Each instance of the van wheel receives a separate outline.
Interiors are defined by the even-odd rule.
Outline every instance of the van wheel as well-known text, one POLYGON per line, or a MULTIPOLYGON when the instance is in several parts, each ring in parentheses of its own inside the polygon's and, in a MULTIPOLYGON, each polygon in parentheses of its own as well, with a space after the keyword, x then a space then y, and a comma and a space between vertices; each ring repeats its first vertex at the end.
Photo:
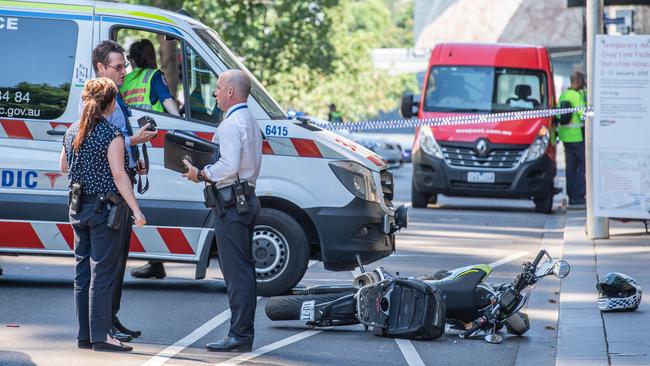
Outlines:
POLYGON ((309 252, 307 236, 302 228, 294 218, 279 210, 268 208, 262 208, 257 220, 253 235, 253 243, 252 252, 255 262, 257 282, 257 295, 262 296, 272 296, 286 294, 301 280, 307 268, 309 257, 309 252))
POLYGON ((428 203, 430 202, 430 199, 433 198, 434 204, 437 199, 437 194, 432 197, 428 194, 417 191, 415 184, 413 179, 412 183, 411 198, 412 208, 426 208, 428 203))
POLYGON ((533 199, 535 206, 535 211, 541 213, 549 214, 552 213, 553 199, 553 194, 551 193, 547 193, 549 194, 545 194, 542 196, 534 197, 533 199))

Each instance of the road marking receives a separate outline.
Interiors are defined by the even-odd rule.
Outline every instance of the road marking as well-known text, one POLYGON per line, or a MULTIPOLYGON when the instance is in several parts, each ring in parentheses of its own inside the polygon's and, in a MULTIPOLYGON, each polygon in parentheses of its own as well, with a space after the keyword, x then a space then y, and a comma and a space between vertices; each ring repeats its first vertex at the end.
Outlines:
POLYGON ((211 331, 232 317, 230 311, 231 310, 227 309, 199 327, 190 334, 168 347, 146 362, 141 366, 159 366, 164 363, 187 347, 206 335, 211 331))
POLYGON ((520 258, 528 254, 528 252, 526 251, 522 251, 513 254, 509 256, 496 261, 489 264, 490 267, 495 268, 502 265, 510 262, 520 258))
POLYGON ((307 330, 263 347, 259 348, 247 353, 242 354, 215 365, 216 366, 237 365, 278 349, 312 336, 323 331, 321 330, 307 330))
MULTIPOLYGON (((160 366, 189 346, 197 341, 222 324, 231 318, 231 313, 229 309, 227 309, 205 323, 188 335, 170 346, 169 346, 152 358, 143 364, 141 366, 160 366)), ((319 262, 314 260, 313 261, 309 261, 308 268, 319 262)), ((262 297, 257 297, 258 301, 262 297)))
POLYGON ((416 350, 411 341, 403 339, 395 339, 396 342, 399 348, 407 362, 408 366, 423 366, 425 365, 416 350))

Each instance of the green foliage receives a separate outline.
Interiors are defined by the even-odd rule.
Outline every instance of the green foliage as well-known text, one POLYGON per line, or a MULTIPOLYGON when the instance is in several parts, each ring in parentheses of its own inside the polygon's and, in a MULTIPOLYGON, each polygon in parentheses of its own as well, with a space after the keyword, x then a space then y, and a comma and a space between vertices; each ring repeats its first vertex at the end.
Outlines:
POLYGON ((380 110, 390 110, 396 108, 403 90, 414 90, 417 86, 414 76, 390 76, 386 71, 373 69, 371 49, 387 47, 405 47, 411 44, 412 16, 412 0, 364 0, 312 0, 308 1, 280 0, 267 1, 259 0, 127 0, 131 2, 176 10, 182 6, 205 24, 216 30, 231 49, 244 58, 244 63, 269 90, 274 98, 284 107, 304 111, 322 118, 327 117, 327 107, 331 102, 336 104, 346 120, 372 118, 380 110))

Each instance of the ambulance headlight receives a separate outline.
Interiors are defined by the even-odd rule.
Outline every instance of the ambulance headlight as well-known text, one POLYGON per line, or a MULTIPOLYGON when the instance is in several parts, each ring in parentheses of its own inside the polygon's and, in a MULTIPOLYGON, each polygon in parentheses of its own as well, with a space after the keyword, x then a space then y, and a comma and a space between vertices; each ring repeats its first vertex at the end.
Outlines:
POLYGON ((362 199, 373 202, 379 202, 376 185, 374 179, 373 174, 371 170, 356 162, 350 161, 334 161, 329 163, 331 169, 344 186, 355 196, 362 199))
POLYGON ((528 149, 525 157, 525 161, 532 161, 537 159, 544 155, 549 143, 550 138, 548 128, 542 126, 533 142, 528 149))
POLYGON ((434 137, 430 127, 426 126, 422 126, 419 130, 419 144, 423 151, 427 154, 436 158, 441 159, 443 158, 442 152, 440 147, 434 137))

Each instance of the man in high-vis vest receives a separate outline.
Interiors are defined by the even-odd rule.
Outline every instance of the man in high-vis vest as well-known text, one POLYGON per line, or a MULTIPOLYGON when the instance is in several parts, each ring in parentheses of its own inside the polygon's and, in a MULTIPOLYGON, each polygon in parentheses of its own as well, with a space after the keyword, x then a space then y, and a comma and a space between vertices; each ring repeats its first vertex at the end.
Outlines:
MULTIPOLYGON (((565 150, 566 174, 566 181, 567 193, 569 200, 569 208, 578 209, 584 209, 586 202, 585 197, 586 193, 585 172, 585 149, 583 112, 579 111, 572 114, 568 123, 558 125, 559 140, 563 142, 565 150)), ((559 99, 559 104, 562 105, 562 102, 567 102, 573 108, 586 106, 585 93, 584 89, 585 85, 585 76, 580 72, 576 71, 570 76, 571 84, 570 88, 562 93, 559 99)))

